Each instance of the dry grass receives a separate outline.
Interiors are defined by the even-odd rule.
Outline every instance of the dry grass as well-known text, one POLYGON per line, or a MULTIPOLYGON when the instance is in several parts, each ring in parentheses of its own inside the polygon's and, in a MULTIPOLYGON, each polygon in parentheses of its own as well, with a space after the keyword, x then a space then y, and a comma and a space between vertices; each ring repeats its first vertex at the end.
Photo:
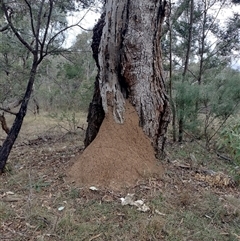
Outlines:
MULTIPOLYGON (((123 191, 116 191, 105 189, 94 191, 89 190, 88 187, 75 187, 74 183, 68 183, 65 179, 66 170, 73 164, 73 157, 82 150, 84 131, 77 128, 76 133, 67 131, 70 125, 69 121, 61 121, 57 118, 51 118, 46 113, 36 117, 32 115, 27 116, 21 133, 9 159, 6 173, 0 177, 0 240, 30 240, 73 241, 86 240, 90 241, 133 240, 140 241, 167 240, 190 240, 194 241, 211 240, 236 241, 240 240, 240 192, 239 187, 230 186, 214 187, 205 182, 197 180, 195 176, 196 172, 200 167, 230 173, 231 167, 213 154, 206 153, 195 143, 187 143, 180 145, 167 144, 168 160, 164 162, 165 173, 162 178, 148 178, 134 187, 123 191), (121 206, 120 197, 124 197, 127 193, 135 193, 135 199, 143 199, 151 210, 145 213, 140 212, 133 206, 121 206), (196 158, 196 164, 191 159, 189 155, 193 153, 196 158), (185 165, 174 165, 180 163, 185 165), (59 210, 60 206, 64 210, 59 210)), ((80 126, 85 122, 84 116, 78 116, 80 126)), ((0 131, 0 136, 4 139, 4 133, 0 131)))

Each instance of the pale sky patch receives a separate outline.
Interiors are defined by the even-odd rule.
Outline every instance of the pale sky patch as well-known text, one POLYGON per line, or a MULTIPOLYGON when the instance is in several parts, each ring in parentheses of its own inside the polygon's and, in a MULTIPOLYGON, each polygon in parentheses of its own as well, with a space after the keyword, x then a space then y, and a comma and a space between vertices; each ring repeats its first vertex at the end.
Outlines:
POLYGON ((92 30, 94 26, 97 22, 100 16, 100 13, 98 13, 95 11, 90 9, 90 10, 87 9, 80 12, 73 13, 69 16, 67 18, 68 24, 71 25, 78 23, 80 21, 79 25, 82 27, 83 28, 81 28, 77 26, 72 28, 67 31, 67 38, 65 42, 64 43, 64 47, 70 47, 75 42, 76 38, 76 36, 82 32, 84 28, 85 29, 88 30, 92 30))

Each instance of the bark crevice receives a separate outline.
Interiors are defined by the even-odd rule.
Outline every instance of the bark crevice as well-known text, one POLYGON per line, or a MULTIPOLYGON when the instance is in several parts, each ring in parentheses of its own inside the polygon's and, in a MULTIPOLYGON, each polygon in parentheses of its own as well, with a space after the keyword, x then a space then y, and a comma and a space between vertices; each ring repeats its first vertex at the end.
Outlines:
POLYGON ((87 118, 88 126, 86 132, 84 143, 85 147, 86 147, 95 139, 105 116, 105 114, 102 105, 102 100, 100 92, 99 81, 99 71, 100 67, 99 63, 98 58, 99 47, 102 35, 102 30, 105 23, 104 19, 105 17, 105 13, 103 13, 97 24, 95 26, 93 30, 93 34, 91 48, 92 46, 93 57, 96 63, 98 69, 98 73, 95 80, 94 89, 94 93, 93 98, 89 106, 89 109, 87 118))

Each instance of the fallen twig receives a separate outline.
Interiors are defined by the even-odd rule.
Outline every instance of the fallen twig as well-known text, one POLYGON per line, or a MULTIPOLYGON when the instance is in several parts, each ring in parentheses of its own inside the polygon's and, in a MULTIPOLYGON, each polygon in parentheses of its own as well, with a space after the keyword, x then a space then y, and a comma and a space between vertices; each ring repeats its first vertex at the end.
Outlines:
POLYGON ((101 236, 103 234, 101 233, 97 235, 92 237, 92 238, 89 239, 89 241, 91 241, 101 236))
POLYGON ((229 162, 233 163, 233 160, 228 157, 223 155, 218 152, 216 152, 216 153, 218 157, 223 159, 229 162))

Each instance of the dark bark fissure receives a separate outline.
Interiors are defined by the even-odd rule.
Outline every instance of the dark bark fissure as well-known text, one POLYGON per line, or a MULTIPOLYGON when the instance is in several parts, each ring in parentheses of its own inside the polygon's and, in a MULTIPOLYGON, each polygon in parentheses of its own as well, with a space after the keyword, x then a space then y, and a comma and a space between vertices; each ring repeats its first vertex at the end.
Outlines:
POLYGON ((88 126, 87 128, 84 142, 85 148, 95 139, 105 116, 105 113, 103 109, 101 96, 99 84, 99 74, 100 68, 98 58, 99 47, 102 35, 102 31, 105 23, 104 19, 105 17, 105 13, 103 13, 97 24, 95 26, 93 30, 92 45, 91 44, 93 55, 93 57, 96 63, 98 69, 98 73, 96 77, 94 89, 94 93, 93 98, 89 106, 88 114, 87 118, 88 126))
POLYGON ((122 74, 122 62, 123 62, 125 57, 124 52, 124 45, 123 43, 127 29, 129 18, 129 1, 131 0, 128 0, 125 7, 124 8, 121 18, 126 23, 123 25, 123 29, 121 29, 121 36, 120 53, 120 59, 118 69, 119 83, 121 87, 121 92, 122 92, 125 99, 129 99, 128 98, 130 94, 130 88, 129 84, 127 80, 122 74), (123 15, 126 13, 126 16, 123 15))

